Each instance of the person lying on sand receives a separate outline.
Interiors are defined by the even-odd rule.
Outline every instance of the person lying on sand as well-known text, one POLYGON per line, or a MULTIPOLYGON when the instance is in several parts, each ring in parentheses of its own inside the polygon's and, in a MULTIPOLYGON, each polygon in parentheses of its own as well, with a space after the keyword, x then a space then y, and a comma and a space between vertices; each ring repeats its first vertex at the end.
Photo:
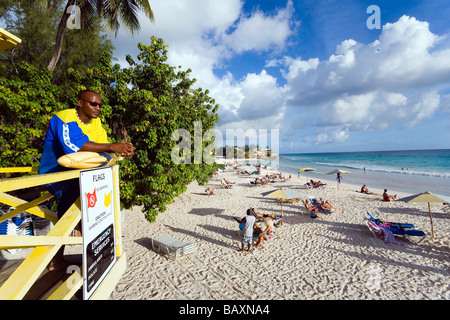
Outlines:
POLYGON ((361 191, 360 192, 362 193, 374 195, 379 195, 372 192, 370 192, 366 185, 364 185, 361 187, 361 191))
POLYGON ((395 201, 397 199, 397 195, 392 196, 387 193, 387 189, 384 189, 384 192, 382 196, 383 196, 383 201, 389 202, 390 201, 395 201))
POLYGON ((215 193, 215 189, 207 188, 205 191, 208 196, 213 195, 217 194, 215 193))

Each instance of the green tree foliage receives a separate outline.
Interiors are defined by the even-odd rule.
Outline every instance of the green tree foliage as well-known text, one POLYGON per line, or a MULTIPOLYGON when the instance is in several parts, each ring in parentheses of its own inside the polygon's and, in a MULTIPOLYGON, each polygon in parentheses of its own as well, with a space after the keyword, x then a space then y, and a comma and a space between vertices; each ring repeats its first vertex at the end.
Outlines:
MULTIPOLYGON (((167 47, 162 40, 152 37, 150 45, 139 44, 140 53, 137 57, 138 62, 133 61, 131 57, 127 57, 130 67, 114 74, 114 84, 104 89, 109 91, 108 102, 113 111, 109 123, 115 137, 131 141, 137 147, 135 156, 122 162, 121 166, 122 200, 126 207, 135 203, 143 205, 148 220, 153 221, 159 211, 164 211, 166 204, 172 202, 173 198, 186 190, 186 185, 190 182, 196 180, 203 185, 215 170, 215 166, 206 164, 176 164, 172 162, 171 155, 173 148, 177 146, 177 141, 172 141, 171 136, 175 129, 184 129, 189 131, 194 147, 194 122, 200 121, 202 125, 202 136, 205 131, 213 128, 218 118, 218 106, 212 98, 208 96, 208 90, 194 89, 192 87, 196 80, 189 78, 190 69, 183 71, 167 64, 167 47)), ((194 159, 194 150, 192 150, 190 159, 194 159)), ((207 145, 203 140, 202 149, 207 145)))
POLYGON ((4 77, 0 78, 0 141, 1 149, 0 166, 5 167, 36 165, 39 161, 42 150, 43 141, 48 123, 52 113, 63 109, 67 106, 64 103, 64 95, 61 89, 51 83, 51 76, 49 71, 45 69, 39 70, 24 62, 17 64, 17 75, 15 72, 8 78, 4 77))
MULTIPOLYGON (((40 69, 46 68, 55 51, 55 39, 60 20, 67 1, 57 0, 51 0, 42 5, 39 1, 27 0, 12 1, 8 0, 0 0, 0 16, 2 16, 2 22, 7 30, 20 38, 22 43, 13 48, 0 53, 0 75, 5 75, 9 72, 15 71, 15 64, 21 61, 27 62, 40 69)), ((63 75, 68 68, 74 68, 83 74, 89 68, 95 66, 102 52, 108 52, 112 54, 114 48, 111 41, 107 39, 101 19, 96 15, 90 15, 81 29, 73 29, 65 28, 64 45, 62 45, 58 63, 54 68, 52 75, 54 83, 59 83, 63 81, 63 75)))
MULTIPOLYGON (((128 56, 129 67, 121 69, 119 65, 111 65, 111 54, 102 55, 96 67, 88 69, 83 74, 73 69, 68 70, 61 85, 51 85, 51 74, 47 69, 39 70, 26 63, 18 63, 19 73, 0 78, 0 141, 5 147, 1 149, 0 166, 14 166, 37 165, 42 149, 42 143, 49 119, 56 111, 76 106, 76 94, 80 90, 89 88, 100 93, 104 104, 101 115, 102 120, 112 142, 123 140, 131 141, 136 148, 135 155, 120 162, 120 183, 121 201, 124 207, 129 208, 134 205, 141 205, 148 221, 154 221, 159 212, 164 212, 167 204, 171 203, 175 197, 186 191, 186 185, 195 180, 202 184, 206 183, 218 166, 216 164, 194 163, 194 122, 201 123, 201 135, 213 128, 218 120, 218 106, 212 98, 208 96, 208 90, 192 87, 197 80, 189 78, 190 69, 185 71, 167 64, 167 47, 162 40, 152 37, 150 45, 139 44, 140 53, 135 61, 128 56), (171 158, 172 150, 177 147, 178 141, 171 141, 172 133, 178 129, 184 129, 190 132, 192 146, 190 156, 192 163, 175 164, 171 158)), ((200 154, 211 141, 202 141, 200 154)))

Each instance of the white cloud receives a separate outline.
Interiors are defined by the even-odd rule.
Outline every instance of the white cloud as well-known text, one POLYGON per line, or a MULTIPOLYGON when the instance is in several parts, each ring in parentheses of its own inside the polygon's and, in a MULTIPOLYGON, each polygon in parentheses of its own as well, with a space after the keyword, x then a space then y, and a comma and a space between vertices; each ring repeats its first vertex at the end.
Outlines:
POLYGON ((247 17, 242 16, 237 23, 234 31, 230 34, 224 36, 223 41, 229 48, 235 52, 240 53, 253 50, 260 51, 266 51, 284 47, 288 38, 293 32, 291 19, 293 11, 293 6, 292 1, 289 1, 286 8, 279 10, 275 16, 268 16, 260 10, 257 10, 247 17))
POLYGON ((426 118, 430 118, 439 108, 440 104, 440 96, 435 90, 430 92, 425 92, 421 97, 420 101, 415 104, 411 109, 411 110, 415 116, 410 123, 406 125, 412 127, 426 118))
MULTIPOLYGON (((222 127, 234 126, 237 128, 253 126, 257 128, 270 128, 283 117, 284 99, 281 93, 286 89, 278 87, 277 79, 264 72, 247 74, 241 79, 235 79, 234 75, 228 72, 220 78, 213 71, 227 64, 230 58, 246 51, 259 52, 271 52, 284 48, 296 25, 292 20, 293 6, 292 1, 288 1, 286 7, 276 9, 271 15, 258 10, 249 13, 243 12, 243 2, 239 0, 220 1, 216 0, 155 0, 150 3, 155 16, 155 23, 143 22, 140 34, 132 40, 126 33, 120 33, 116 42, 122 44, 122 48, 117 48, 115 54, 122 61, 121 52, 130 53, 132 48, 137 55, 136 42, 148 43, 151 34, 162 38, 169 45, 168 60, 169 65, 192 69, 191 77, 196 78, 198 87, 209 89, 211 95, 220 106, 219 111, 222 127), (135 43, 131 49, 130 43, 135 43)), ((140 21, 146 21, 143 17, 140 21)))
POLYGON ((332 129, 328 129, 319 133, 319 134, 312 136, 308 136, 308 135, 303 138, 303 141, 317 145, 329 143, 341 143, 346 141, 349 137, 349 131, 348 126, 344 128, 332 129))
POLYGON ((279 128, 285 111, 285 101, 284 96, 286 92, 286 88, 277 86, 277 79, 270 75, 263 69, 259 74, 249 73, 240 83, 231 84, 230 77, 226 78, 227 83, 216 92, 211 92, 223 98, 222 101, 232 102, 225 105, 221 114, 221 120, 224 124, 223 128, 240 128, 244 129, 249 128, 259 128, 270 129, 279 128), (233 90, 227 90, 227 88, 233 88, 233 90), (229 95, 225 97, 224 92, 229 95))
MULTIPOLYGON (((447 87, 450 83, 450 49, 444 48, 436 49, 442 38, 430 32, 428 23, 419 21, 413 17, 402 16, 396 23, 389 23, 384 26, 379 39, 369 44, 363 44, 351 39, 342 42, 338 45, 334 54, 324 61, 284 58, 285 70, 283 74, 290 88, 290 110, 298 110, 312 119, 309 124, 316 127, 318 134, 313 138, 309 136, 305 141, 312 142, 336 142, 343 141, 349 137, 349 132, 385 129, 400 124, 406 127, 412 127, 432 116, 439 110, 441 101, 439 89, 447 87)), ((281 64, 280 60, 272 61, 267 62, 272 66, 281 64)))
POLYGON ((120 31, 115 54, 122 62, 121 52, 137 54, 136 42, 148 43, 151 35, 163 38, 169 46, 169 64, 193 69, 191 76, 198 79, 197 86, 210 90, 210 94, 221 106, 219 110, 222 128, 280 128, 293 136, 282 140, 290 140, 296 146, 300 140, 312 143, 340 143, 346 141, 356 132, 385 129, 394 126, 412 127, 431 117, 438 111, 450 113, 449 95, 441 90, 448 88, 450 76, 450 49, 444 44, 443 37, 432 33, 427 22, 420 21, 413 17, 403 16, 397 22, 384 25, 380 36, 376 41, 366 44, 350 39, 341 42, 329 58, 322 61, 314 57, 303 58, 288 56, 278 58, 273 54, 285 49, 299 24, 294 19, 293 2, 289 0, 284 8, 279 8, 269 14, 257 9, 250 13, 244 12, 242 0, 153 0, 151 5, 155 15, 155 24, 142 22, 142 31, 133 39, 126 33, 120 31), (232 58, 246 52, 268 55, 265 68, 278 68, 287 84, 282 86, 279 80, 265 70, 256 70, 239 77, 229 72, 219 77, 214 71, 234 62, 232 58), (303 138, 294 137, 294 133, 302 130, 303 138))

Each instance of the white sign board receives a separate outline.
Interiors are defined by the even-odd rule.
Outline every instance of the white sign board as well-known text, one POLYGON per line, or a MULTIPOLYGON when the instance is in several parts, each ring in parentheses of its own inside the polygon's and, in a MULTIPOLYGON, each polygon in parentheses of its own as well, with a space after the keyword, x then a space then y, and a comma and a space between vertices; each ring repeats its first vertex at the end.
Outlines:
POLYGON ((83 260, 83 299, 87 300, 92 294, 105 277, 116 261, 115 244, 115 217, 114 204, 113 171, 112 166, 103 168, 87 170, 80 172, 80 195, 82 215, 83 260))

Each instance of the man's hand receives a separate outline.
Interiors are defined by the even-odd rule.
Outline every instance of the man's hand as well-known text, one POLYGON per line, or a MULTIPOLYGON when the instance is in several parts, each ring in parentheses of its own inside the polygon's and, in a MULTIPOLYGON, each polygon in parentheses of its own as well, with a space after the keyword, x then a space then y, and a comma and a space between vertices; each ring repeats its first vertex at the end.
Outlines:
POLYGON ((113 152, 118 153, 122 156, 130 156, 134 154, 135 147, 129 142, 125 142, 123 141, 112 145, 113 147, 113 152))

